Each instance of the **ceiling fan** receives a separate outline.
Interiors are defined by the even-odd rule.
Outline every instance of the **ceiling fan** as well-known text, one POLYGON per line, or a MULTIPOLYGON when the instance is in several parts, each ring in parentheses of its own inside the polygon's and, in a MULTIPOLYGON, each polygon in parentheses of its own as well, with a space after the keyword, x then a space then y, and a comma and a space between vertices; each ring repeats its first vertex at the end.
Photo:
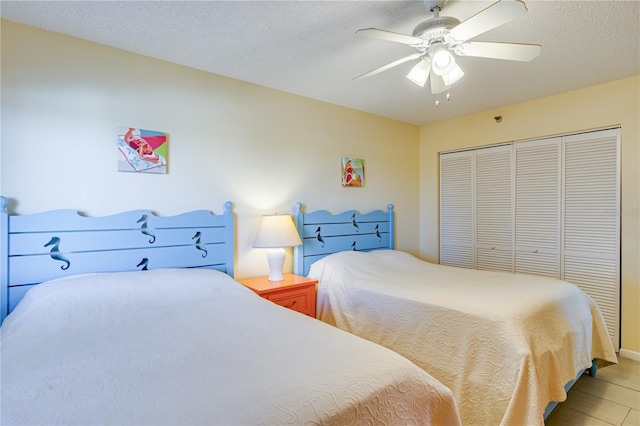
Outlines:
POLYGON ((453 17, 439 16, 445 1, 425 1, 426 8, 434 13, 433 17, 417 25, 414 29, 412 35, 407 35, 374 28, 361 29, 356 32, 357 35, 381 39, 409 45, 417 49, 417 52, 380 67, 355 78, 357 80, 372 76, 409 61, 419 59, 418 63, 413 67, 406 77, 422 88, 431 75, 431 92, 435 94, 442 93, 465 74, 456 62, 452 52, 456 55, 519 61, 530 61, 540 54, 542 45, 532 44, 468 41, 472 38, 526 14, 527 8, 522 0, 500 0, 463 22, 453 17))

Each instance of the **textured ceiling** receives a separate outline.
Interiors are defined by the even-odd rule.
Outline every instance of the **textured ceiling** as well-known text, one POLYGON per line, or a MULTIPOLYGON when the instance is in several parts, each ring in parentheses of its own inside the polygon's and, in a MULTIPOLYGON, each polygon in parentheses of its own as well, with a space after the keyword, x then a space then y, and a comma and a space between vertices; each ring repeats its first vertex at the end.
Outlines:
MULTIPOLYGON (((77 1, 0 1, 1 18, 84 39, 291 93, 419 125, 628 77, 640 74, 640 1, 526 1, 528 12, 525 16, 476 37, 474 41, 495 41, 542 44, 542 54, 529 63, 467 57, 457 59, 466 75, 450 89, 451 99, 448 103, 442 94, 439 107, 427 86, 420 88, 404 78, 414 63, 410 62, 367 79, 353 81, 354 77, 414 52, 412 47, 386 41, 354 36, 357 29, 372 27, 409 34, 417 24, 432 16, 421 1, 77 1)), ((494 2, 449 0, 440 14, 464 21, 494 2)))

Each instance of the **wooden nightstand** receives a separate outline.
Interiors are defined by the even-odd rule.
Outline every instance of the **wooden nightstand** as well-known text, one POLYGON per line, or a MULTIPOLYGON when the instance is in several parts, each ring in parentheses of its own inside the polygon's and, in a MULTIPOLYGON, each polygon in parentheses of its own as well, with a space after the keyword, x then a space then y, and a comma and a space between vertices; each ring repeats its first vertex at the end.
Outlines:
POLYGON ((249 288, 262 297, 282 306, 310 316, 315 318, 316 310, 316 285, 318 281, 294 274, 284 274, 284 280, 279 282, 274 282, 268 281, 268 277, 262 277, 238 280, 243 285, 249 288))

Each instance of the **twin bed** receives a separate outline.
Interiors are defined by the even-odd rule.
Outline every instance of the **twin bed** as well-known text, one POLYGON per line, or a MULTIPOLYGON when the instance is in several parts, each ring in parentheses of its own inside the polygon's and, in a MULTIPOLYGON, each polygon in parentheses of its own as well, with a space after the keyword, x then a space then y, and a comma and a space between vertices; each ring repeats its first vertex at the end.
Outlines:
POLYGON ((430 264, 394 249, 394 209, 361 215, 354 210, 333 216, 325 211, 306 214, 298 203, 294 217, 304 244, 294 252, 294 272, 318 279, 318 321, 266 301, 233 280, 235 218, 229 202, 220 216, 201 210, 171 217, 159 217, 143 209, 100 218, 85 217, 68 209, 23 216, 8 216, 6 198, 0 197, 0 249, 2 369, 1 424, 425 424, 542 425, 547 403, 565 399, 565 385, 597 358, 605 363, 617 362, 597 305, 570 283, 538 277, 465 270, 430 264))
POLYGON ((18 424, 299 424, 318 425, 379 424, 460 424, 459 414, 450 390, 421 369, 393 351, 306 316, 270 303, 233 280, 235 218, 228 202, 222 215, 199 211, 164 218, 143 210, 96 218, 81 216, 74 211, 62 210, 23 216, 7 215, 7 199, 0 196, 0 268, 2 303, 1 424, 18 424))
POLYGON ((326 211, 303 213, 301 204, 297 204, 293 215, 304 244, 294 250, 294 272, 319 280, 317 298, 317 318, 323 321, 394 350, 424 369, 452 390, 458 404, 463 425, 542 425, 553 404, 566 398, 566 389, 586 367, 595 375, 595 359, 604 364, 618 362, 600 311, 595 302, 574 285, 558 280, 535 276, 463 269, 428 263, 403 252, 393 250, 394 213, 391 204, 387 210, 361 214, 354 210, 334 215, 326 211))

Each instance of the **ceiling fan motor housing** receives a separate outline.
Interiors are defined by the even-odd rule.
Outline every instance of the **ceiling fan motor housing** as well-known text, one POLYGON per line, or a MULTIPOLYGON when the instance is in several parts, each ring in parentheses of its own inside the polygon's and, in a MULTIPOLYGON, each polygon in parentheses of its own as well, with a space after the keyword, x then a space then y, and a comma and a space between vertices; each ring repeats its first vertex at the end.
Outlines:
POLYGON ((414 29, 412 35, 425 40, 427 45, 434 41, 442 40, 447 32, 451 29, 461 23, 457 18, 442 16, 444 17, 435 17, 418 24, 414 29))

